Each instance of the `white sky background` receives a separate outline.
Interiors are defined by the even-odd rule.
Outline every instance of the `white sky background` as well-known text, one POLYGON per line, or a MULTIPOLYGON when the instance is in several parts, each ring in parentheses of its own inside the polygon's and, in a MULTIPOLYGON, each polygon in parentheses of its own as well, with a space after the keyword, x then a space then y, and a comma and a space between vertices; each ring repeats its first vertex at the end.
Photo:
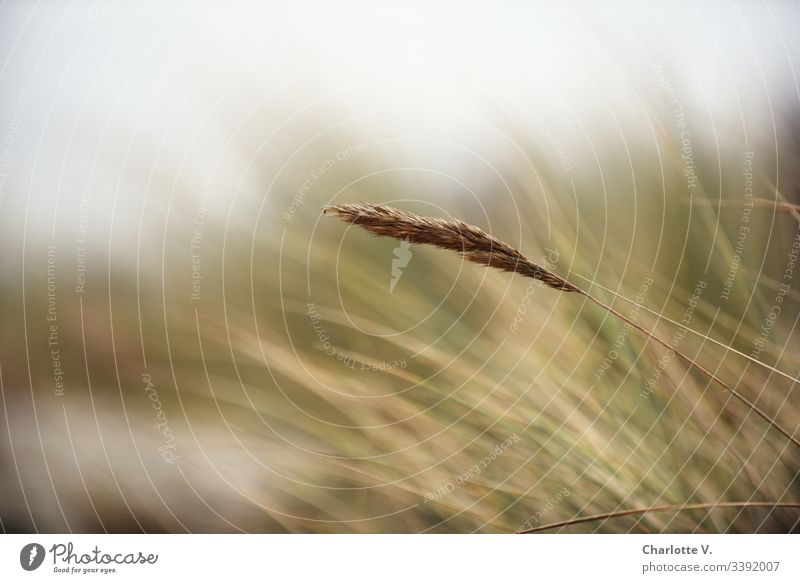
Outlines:
MULTIPOLYGON (((0 7, 0 135, 10 155, 1 182, 0 226, 27 224, 27 237, 51 238, 53 225, 74 223, 81 195, 91 177, 92 215, 107 215, 116 200, 118 220, 138 220, 145 192, 151 205, 201 190, 205 169, 215 164, 222 179, 236 185, 224 197, 236 190, 260 197, 267 191, 263 175, 240 173, 258 151, 287 159, 298 147, 285 132, 270 133, 283 121, 324 128, 348 118, 391 108, 430 108, 491 121, 491 97, 531 111, 550 125, 566 150, 580 127, 591 135, 613 122, 632 135, 647 129, 638 120, 636 90, 662 99, 651 64, 661 62, 684 105, 706 113, 710 124, 741 139, 745 127, 750 141, 773 141, 773 127, 794 116, 798 102, 799 7, 791 2, 604 2, 571 4, 522 2, 489 3, 365 2, 209 3, 134 3, 96 0, 87 2, 4 2, 0 7)), ((454 120, 450 140, 468 148, 476 138, 473 125, 454 120)), ((358 130, 380 138, 381 124, 369 118, 358 130)), ((409 113, 411 132, 420 119, 409 113)), ((519 132, 532 135, 537 129, 530 125, 519 132)))

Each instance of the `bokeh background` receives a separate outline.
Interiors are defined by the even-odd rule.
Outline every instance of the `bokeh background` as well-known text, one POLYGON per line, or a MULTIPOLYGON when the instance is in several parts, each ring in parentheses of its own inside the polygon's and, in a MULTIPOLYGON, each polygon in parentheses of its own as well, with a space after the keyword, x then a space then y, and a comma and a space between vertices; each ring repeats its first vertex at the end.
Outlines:
MULTIPOLYGON (((645 325, 736 387, 792 432, 800 427, 798 334, 800 222, 783 203, 798 202, 800 7, 792 2, 516 2, 367 2, 157 3, 92 0, 60 3, 7 1, 0 6, 0 393, 0 522, 5 532, 511 532, 594 514, 673 504, 800 501, 800 452, 706 377, 585 299, 466 263, 452 254, 380 239, 321 215, 326 204, 367 201, 476 224, 645 325)), ((568 532, 787 532, 798 528, 799 510, 779 507, 656 512, 555 529, 568 532)))

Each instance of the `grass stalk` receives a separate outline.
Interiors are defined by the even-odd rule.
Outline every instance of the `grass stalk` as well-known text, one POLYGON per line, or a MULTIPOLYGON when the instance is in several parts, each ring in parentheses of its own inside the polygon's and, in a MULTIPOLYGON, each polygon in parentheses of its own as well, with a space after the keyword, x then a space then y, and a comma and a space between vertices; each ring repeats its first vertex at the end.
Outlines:
POLYGON ((721 508, 795 508, 800 509, 800 503, 760 502, 713 502, 711 503, 702 503, 678 505, 666 505, 635 509, 631 509, 575 518, 546 524, 527 530, 519 532, 519 534, 528 534, 545 531, 568 526, 623 517, 640 515, 657 512, 679 512, 689 510, 697 510, 721 508))
POLYGON ((546 269, 531 262, 518 250, 486 233, 481 229, 458 220, 451 221, 421 216, 389 207, 365 203, 355 203, 326 207, 324 212, 351 224, 359 226, 374 234, 436 247, 456 252, 466 259, 477 264, 519 274, 540 281, 549 287, 565 292, 581 295, 677 355, 712 381, 716 383, 755 413, 771 427, 800 449, 800 441, 773 418, 729 384, 722 380, 690 356, 675 348, 649 330, 638 324, 584 290, 546 269))

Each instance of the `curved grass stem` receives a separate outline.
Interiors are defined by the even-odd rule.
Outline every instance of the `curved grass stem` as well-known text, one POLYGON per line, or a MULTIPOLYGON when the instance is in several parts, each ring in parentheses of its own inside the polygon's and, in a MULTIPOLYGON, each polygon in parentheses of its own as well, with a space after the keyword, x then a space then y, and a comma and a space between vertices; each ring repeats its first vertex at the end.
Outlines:
POLYGON ((655 506, 646 508, 632 509, 599 514, 550 523, 520 532, 519 534, 529 534, 574 525, 629 516, 641 515, 656 512, 678 512, 688 510, 696 510, 720 508, 751 508, 755 507, 774 508, 795 508, 800 509, 800 503, 760 502, 715 502, 713 503, 703 503, 680 505, 669 505, 655 506))

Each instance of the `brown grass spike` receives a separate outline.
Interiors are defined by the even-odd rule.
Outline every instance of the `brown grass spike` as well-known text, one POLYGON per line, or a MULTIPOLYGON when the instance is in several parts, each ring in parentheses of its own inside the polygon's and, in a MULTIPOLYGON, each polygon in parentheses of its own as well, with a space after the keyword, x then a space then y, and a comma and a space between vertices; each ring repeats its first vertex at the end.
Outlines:
POLYGON ((412 213, 388 207, 363 203, 337 205, 325 208, 324 213, 332 215, 346 222, 357 225, 377 235, 391 237, 402 240, 406 239, 412 243, 429 245, 457 252, 470 261, 484 266, 497 268, 509 272, 514 272, 540 281, 550 287, 564 291, 573 292, 579 291, 577 287, 549 271, 531 262, 517 250, 493 237, 477 227, 458 220, 451 221, 435 218, 418 216, 412 213))

